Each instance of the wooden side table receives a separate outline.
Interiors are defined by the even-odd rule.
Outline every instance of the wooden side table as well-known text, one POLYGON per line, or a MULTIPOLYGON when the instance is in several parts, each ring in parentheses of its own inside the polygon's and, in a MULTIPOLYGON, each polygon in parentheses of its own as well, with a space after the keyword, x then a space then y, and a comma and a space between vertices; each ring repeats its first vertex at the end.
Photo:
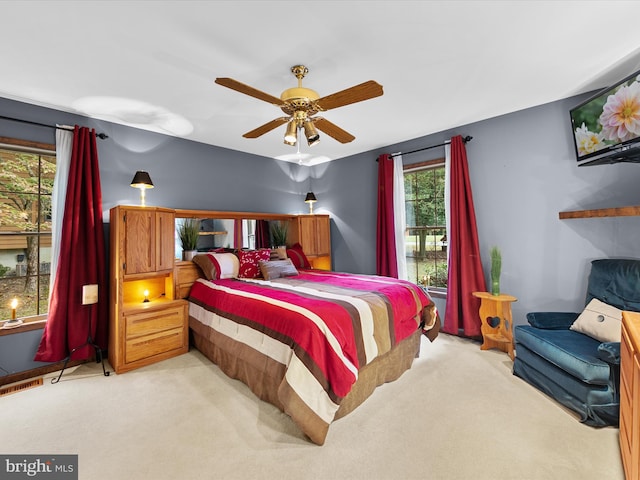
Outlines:
POLYGON ((517 301, 516 297, 504 294, 494 295, 488 292, 473 292, 473 295, 481 299, 481 304, 479 309, 479 313, 481 321, 481 331, 483 338, 483 342, 480 348, 484 350, 496 348, 509 354, 510 358, 514 360, 514 353, 512 327, 512 323, 511 302, 517 301))

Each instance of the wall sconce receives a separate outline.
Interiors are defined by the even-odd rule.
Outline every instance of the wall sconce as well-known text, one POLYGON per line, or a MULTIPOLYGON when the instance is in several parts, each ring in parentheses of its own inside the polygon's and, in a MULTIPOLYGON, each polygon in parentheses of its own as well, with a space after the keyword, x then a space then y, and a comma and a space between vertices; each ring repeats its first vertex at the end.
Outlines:
POLYGON ((313 215, 313 205, 317 200, 313 192, 309 192, 306 194, 305 203, 309 203, 309 213, 313 215))
POLYGON ((10 304, 11 312, 11 318, 4 323, 3 328, 12 328, 17 326, 23 323, 21 319, 16 319, 16 311, 18 304, 18 298, 13 298, 10 304))
POLYGON ((149 175, 146 171, 137 171, 131 183, 131 187, 138 188, 140 189, 141 206, 145 206, 145 193, 146 189, 154 188, 154 186, 149 175))
POLYGON ((144 298, 143 303, 145 303, 150 302, 149 297, 149 290, 146 290, 146 288, 143 292, 144 298))

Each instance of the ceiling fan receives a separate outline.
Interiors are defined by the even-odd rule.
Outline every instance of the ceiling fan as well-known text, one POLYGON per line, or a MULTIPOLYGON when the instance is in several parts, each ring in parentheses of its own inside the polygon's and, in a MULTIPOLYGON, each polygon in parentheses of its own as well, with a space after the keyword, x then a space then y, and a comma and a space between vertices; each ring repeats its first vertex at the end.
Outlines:
POLYGON ((287 116, 274 119, 259 127, 244 134, 244 138, 256 138, 286 123, 287 125, 283 143, 294 146, 297 144, 298 130, 303 130, 309 146, 317 144, 321 138, 316 130, 320 130, 341 143, 347 143, 353 141, 355 137, 331 122, 322 117, 315 117, 317 113, 377 97, 383 95, 383 87, 376 82, 371 80, 321 98, 316 91, 302 87, 302 80, 310 70, 301 64, 291 67, 291 71, 298 80, 298 86, 284 91, 279 98, 263 92, 230 78, 216 78, 215 83, 275 105, 281 109, 287 116))

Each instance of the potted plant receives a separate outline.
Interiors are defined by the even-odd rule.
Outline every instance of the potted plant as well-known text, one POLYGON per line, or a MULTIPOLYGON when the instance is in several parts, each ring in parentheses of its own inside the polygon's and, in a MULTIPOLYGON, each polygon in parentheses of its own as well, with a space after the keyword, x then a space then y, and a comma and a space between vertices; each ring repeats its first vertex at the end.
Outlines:
POLYGON ((200 227, 200 220, 193 218, 185 218, 179 226, 178 229, 178 234, 183 251, 183 260, 188 261, 192 260, 197 252, 197 245, 199 237, 200 227))
POLYGON ((272 242, 272 246, 277 250, 278 256, 279 258, 284 259, 286 258, 286 245, 288 229, 288 222, 282 221, 271 221, 270 224, 270 229, 272 242))
POLYGON ((490 251, 491 263, 491 270, 490 274, 491 278, 491 293, 494 295, 500 295, 500 285, 501 263, 501 253, 498 247, 494 246, 490 251))

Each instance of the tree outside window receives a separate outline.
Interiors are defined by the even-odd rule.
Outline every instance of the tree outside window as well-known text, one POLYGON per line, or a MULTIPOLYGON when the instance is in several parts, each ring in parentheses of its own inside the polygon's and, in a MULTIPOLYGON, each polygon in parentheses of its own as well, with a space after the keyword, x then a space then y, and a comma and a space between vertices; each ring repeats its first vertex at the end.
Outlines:
POLYGON ((447 240, 444 191, 445 187, 445 172, 444 165, 440 162, 418 170, 409 170, 404 172, 406 229, 405 233, 406 255, 408 280, 432 287, 446 289, 447 285, 447 240))
POLYGON ((56 163, 54 152, 42 152, 26 150, 17 150, 12 147, 0 149, 0 319, 9 319, 11 299, 17 298, 19 303, 17 313, 19 318, 43 315, 48 311, 49 277, 51 246, 51 197, 55 175, 56 163))

